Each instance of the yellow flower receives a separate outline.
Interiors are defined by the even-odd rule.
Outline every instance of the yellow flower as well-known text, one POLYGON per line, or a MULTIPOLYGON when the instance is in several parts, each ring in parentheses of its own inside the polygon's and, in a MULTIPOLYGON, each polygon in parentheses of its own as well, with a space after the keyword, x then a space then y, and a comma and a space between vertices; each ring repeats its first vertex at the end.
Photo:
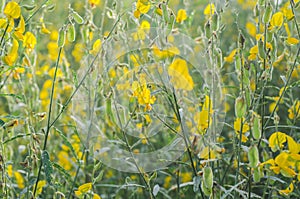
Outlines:
POLYGON ((19 43, 18 42, 16 39, 13 39, 13 44, 11 49, 9 53, 5 56, 4 56, 3 60, 7 65, 12 66, 15 62, 17 60, 18 54, 19 43))
POLYGON ((24 179, 22 175, 20 175, 22 174, 18 172, 14 172, 15 178, 17 182, 18 188, 23 189, 25 187, 24 183, 24 179))
POLYGON ((149 0, 138 0, 136 5, 136 9, 134 13, 134 16, 137 18, 139 18, 141 14, 146 14, 150 9, 151 8, 151 4, 150 4, 149 0))
POLYGON ((269 139, 269 146, 273 152, 277 152, 275 151, 280 150, 284 147, 284 143, 288 142, 288 147, 289 151, 293 154, 297 154, 300 152, 300 148, 299 146, 292 137, 285 134, 285 133, 280 132, 276 132, 272 134, 269 139))
POLYGON ((288 37, 286 41, 288 43, 286 44, 293 45, 297 45, 299 42, 299 40, 295 38, 291 37, 288 37))
MULTIPOLYGON (((76 62, 80 62, 82 58, 84 55, 84 48, 85 48, 84 44, 80 43, 76 43, 72 52, 72 55, 76 62)), ((92 53, 95 53, 92 51, 91 49, 92 53)))
POLYGON ((268 28, 271 29, 269 30, 278 29, 282 26, 283 22, 283 18, 284 16, 282 12, 278 12, 274 14, 273 15, 271 19, 270 24, 271 26, 268 28))
POLYGON ((191 182, 192 180, 192 173, 190 172, 183 172, 185 173, 181 173, 181 175, 180 175, 182 179, 182 183, 191 182))
POLYGON ((75 191, 75 195, 78 196, 80 196, 87 193, 88 192, 92 189, 92 183, 86 183, 84 184, 80 186, 79 186, 77 191, 75 191))
POLYGON ((32 51, 34 48, 36 44, 37 43, 36 38, 33 33, 32 33, 28 31, 28 32, 25 33, 23 44, 23 47, 27 48, 30 51, 32 51))
POLYGON ((144 77, 140 77, 140 82, 136 81, 133 82, 131 88, 132 86, 133 96, 137 98, 139 104, 141 105, 145 105, 145 110, 149 111, 152 109, 151 104, 154 104, 155 100, 156 102, 156 98, 155 96, 151 96, 151 93, 147 86, 147 85, 146 81, 144 77))
POLYGON ((21 13, 21 9, 19 5, 17 4, 19 3, 14 2, 10 1, 12 2, 8 2, 5 7, 4 10, 4 14, 9 18, 15 18, 13 19, 19 18, 21 13))
POLYGON ((101 197, 97 194, 93 194, 93 199, 101 199, 101 197))
POLYGON ((101 41, 102 40, 98 39, 94 42, 93 46, 91 51, 90 49, 90 54, 93 54, 95 57, 99 51, 101 47, 101 41))
POLYGON ((291 184, 290 182, 290 184, 287 188, 283 190, 279 190, 279 193, 282 195, 289 195, 292 191, 293 193, 294 187, 293 181, 291 184))
POLYGON ((13 170, 12 165, 8 165, 7 168, 7 173, 9 177, 12 177, 13 173, 13 170))
POLYGON ((99 5, 101 1, 99 0, 88 0, 91 6, 94 7, 97 5, 99 5))
POLYGON ((289 114, 288 117, 291 119, 299 118, 300 116, 300 101, 298 100, 297 100, 294 105, 289 108, 288 110, 289 114))
POLYGON ((226 57, 224 57, 224 60, 227 62, 232 63, 234 60, 235 54, 236 56, 237 49, 233 49, 235 50, 232 50, 230 54, 226 57))
POLYGON ((246 28, 249 34, 253 37, 257 36, 256 35, 256 28, 255 24, 251 23, 252 22, 247 22, 246 24, 246 28))
POLYGON ((200 155, 199 155, 201 159, 207 160, 210 159, 215 159, 216 157, 216 152, 210 147, 206 146, 200 153, 200 155))
POLYGON ((212 121, 211 115, 210 115, 208 110, 202 110, 201 112, 197 112, 194 117, 194 119, 196 126, 197 130, 200 134, 204 134, 206 130, 209 126, 209 125, 212 121))
POLYGON ((242 127, 242 142, 246 142, 248 139, 246 135, 244 134, 250 130, 249 124, 246 122, 244 122, 246 120, 243 118, 236 118, 236 120, 234 122, 234 129, 237 135, 241 134, 240 133, 241 127, 242 127), (243 121, 243 125, 242 126, 242 121, 243 121))
POLYGON ((166 49, 161 50, 156 46, 154 44, 153 48, 153 52, 155 55, 156 56, 160 59, 169 58, 174 56, 180 54, 180 52, 178 48, 174 46, 170 47, 166 49))
POLYGON ((211 4, 208 4, 204 10, 204 15, 208 16, 212 16, 215 12, 216 9, 214 4, 213 3, 209 3, 211 4))
POLYGON ((20 40, 22 41, 24 36, 23 35, 24 31, 25 33, 25 21, 22 15, 20 17, 20 21, 18 27, 16 28, 15 29, 14 35, 20 40))
POLYGON ((166 176, 164 180, 164 182, 163 187, 167 189, 168 188, 170 187, 170 183, 172 179, 172 177, 170 176, 166 176))
POLYGON ((194 85, 194 83, 192 77, 190 76, 187 64, 185 60, 177 58, 177 59, 174 60, 168 68, 168 73, 171 78, 171 80, 170 80, 174 86, 174 88, 179 89, 187 90, 189 91, 193 89, 194 85))
POLYGON ((37 185, 37 187, 36 196, 42 193, 43 188, 46 184, 46 181, 44 180, 40 181, 39 181, 37 185))
POLYGON ((290 4, 290 2, 286 2, 282 8, 281 9, 281 10, 283 14, 286 18, 288 20, 292 20, 294 17, 293 13, 291 8, 289 8, 290 4))
POLYGON ((180 23, 186 20, 187 19, 187 15, 185 10, 183 9, 182 9, 178 10, 178 11, 176 19, 176 22, 179 23, 180 23))
POLYGON ((249 52, 251 54, 248 56, 248 60, 255 60, 257 56, 258 52, 258 46, 256 45, 252 47, 249 52))

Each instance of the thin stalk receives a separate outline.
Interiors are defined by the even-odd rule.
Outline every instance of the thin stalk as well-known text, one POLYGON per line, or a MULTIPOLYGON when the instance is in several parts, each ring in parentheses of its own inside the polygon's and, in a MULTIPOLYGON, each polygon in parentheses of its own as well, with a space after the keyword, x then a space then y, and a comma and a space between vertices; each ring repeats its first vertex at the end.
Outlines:
MULTIPOLYGON (((62 51, 62 47, 60 47, 59 50, 55 66, 55 70, 53 79, 51 91, 50 98, 49 110, 48 115, 47 122, 47 126, 45 134, 44 142, 42 150, 46 150, 47 144, 48 139, 51 126, 51 122, 50 124, 52 109, 53 101, 55 85, 57 74, 58 67, 62 51)), ((38 172, 37 178, 35 184, 33 195, 35 196, 37 189, 37 187, 41 173, 42 167, 42 161, 41 161, 38 172)))
POLYGON ((31 15, 25 20, 25 24, 28 25, 28 22, 41 10, 48 1, 49 0, 45 0, 31 15))

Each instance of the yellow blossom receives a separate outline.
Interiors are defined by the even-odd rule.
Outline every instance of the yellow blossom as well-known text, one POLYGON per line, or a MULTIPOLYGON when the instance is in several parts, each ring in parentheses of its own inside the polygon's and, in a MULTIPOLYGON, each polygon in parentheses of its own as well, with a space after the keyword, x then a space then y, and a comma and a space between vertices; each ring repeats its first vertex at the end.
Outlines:
POLYGON ((299 42, 299 40, 295 38, 291 37, 288 37, 286 41, 288 43, 286 44, 293 45, 297 45, 299 42))
POLYGON ((93 199, 101 199, 101 197, 97 194, 93 194, 93 199))
POLYGON ((18 188, 23 189, 25 187, 24 183, 24 179, 20 172, 16 172, 18 171, 14 172, 14 175, 17 182, 18 188))
POLYGON ((279 193, 282 195, 289 195, 292 191, 293 193, 294 187, 293 181, 291 184, 290 182, 290 184, 287 188, 283 190, 279 190, 279 193))
POLYGON ((13 170, 12 165, 8 165, 7 168, 7 173, 9 177, 12 177, 13 173, 13 170))
POLYGON ((162 49, 162 50, 158 48, 158 47, 154 45, 152 49, 153 49, 153 53, 160 59, 162 59, 172 57, 176 55, 180 54, 180 50, 176 47, 175 46, 169 47, 166 49, 162 49))
POLYGON ((93 46, 91 51, 90 49, 90 54, 93 54, 95 57, 99 51, 101 47, 101 41, 102 40, 98 39, 94 42, 93 46))
POLYGON ((40 181, 39 181, 37 185, 36 196, 41 194, 44 186, 46 185, 46 181, 44 180, 40 181))
POLYGON ((4 56, 3 60, 7 65, 12 66, 15 62, 17 60, 18 54, 19 43, 18 42, 16 39, 13 39, 13 43, 12 48, 11 48, 9 53, 5 56, 4 56))
POLYGON ((208 110, 203 110, 201 111, 196 113, 194 117, 194 119, 196 126, 197 130, 200 134, 204 134, 206 130, 209 126, 209 125, 212 121, 211 115, 210 115, 208 110))
POLYGON ((11 1, 7 3, 4 9, 4 14, 9 18, 15 18, 13 19, 19 18, 21 13, 21 9, 18 3, 11 1))
POLYGON ((137 98, 139 104, 145 106, 145 110, 149 111, 152 109, 151 104, 154 104, 155 100, 156 102, 156 98, 155 96, 151 96, 151 93, 147 86, 146 81, 144 78, 145 77, 140 77, 140 81, 134 81, 132 84, 132 86, 133 96, 137 98))
POLYGON ((170 187, 170 183, 172 179, 172 177, 170 176, 166 176, 164 180, 163 188, 164 187, 165 188, 169 188, 170 187))
POLYGON ((235 54, 236 56, 237 49, 234 49, 234 51, 233 49, 227 57, 224 57, 224 60, 227 62, 232 63, 234 60, 235 54))
POLYGON ((79 186, 77 191, 75 191, 75 195, 77 196, 81 196, 81 195, 85 194, 91 190, 92 190, 92 183, 86 183, 84 184, 80 186, 79 186))
POLYGON ((213 3, 209 3, 211 4, 208 4, 204 10, 204 15, 208 16, 212 16, 215 12, 216 9, 214 4, 213 3))
POLYGON ((278 12, 274 14, 273 15, 271 19, 270 23, 272 27, 276 27, 280 28, 282 26, 283 22, 283 14, 282 12, 278 12))
POLYGON ((32 51, 34 48, 36 44, 37 43, 36 38, 33 33, 32 33, 28 31, 28 32, 25 33, 23 44, 23 47, 27 48, 30 51, 32 51))
POLYGON ((187 19, 187 15, 185 10, 183 9, 182 9, 178 10, 178 11, 176 19, 176 22, 179 23, 180 23, 186 20, 187 19))
POLYGON ((290 119, 292 119, 299 118, 300 116, 300 102, 298 99, 293 106, 292 106, 288 109, 289 115, 288 115, 290 119))
POLYGON ((136 4, 136 9, 134 13, 134 16, 137 18, 139 18, 141 14, 145 14, 150 10, 151 6, 150 2, 148 1, 150 0, 138 0, 136 4))
POLYGON ((177 58, 177 59, 174 60, 168 68, 168 73, 171 78, 171 80, 170 80, 174 86, 174 88, 179 89, 187 90, 189 91, 193 89, 194 85, 194 83, 192 77, 190 76, 187 64, 185 60, 177 58))
POLYGON ((256 35, 256 27, 253 23, 249 22, 246 23, 246 28, 250 36, 251 35, 253 37, 257 36, 256 35))
POLYGON ((250 130, 249 124, 247 122, 246 123, 244 118, 236 118, 236 120, 234 122, 234 129, 237 135, 241 134, 240 133, 241 127, 242 129, 242 142, 246 142, 248 139, 246 135, 244 134, 250 130), (243 124, 242 126, 242 122, 243 120, 243 124))
POLYGON ((20 17, 20 21, 18 25, 19 26, 15 28, 15 30, 14 34, 18 39, 22 41, 24 38, 23 34, 25 31, 25 21, 22 15, 20 17))
POLYGON ((92 7, 96 7, 95 6, 100 4, 101 2, 101 0, 88 0, 88 1, 92 7))

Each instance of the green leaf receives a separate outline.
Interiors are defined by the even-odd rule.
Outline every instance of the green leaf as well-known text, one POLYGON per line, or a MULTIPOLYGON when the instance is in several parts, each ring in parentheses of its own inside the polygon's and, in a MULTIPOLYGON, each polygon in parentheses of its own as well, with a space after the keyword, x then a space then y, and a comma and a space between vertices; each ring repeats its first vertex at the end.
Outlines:
POLYGON ((4 121, 0 119, 0 127, 3 127, 5 123, 4 121))
POLYGON ((51 180, 52 182, 52 177, 53 169, 52 164, 50 160, 49 154, 46 150, 42 152, 42 161, 45 172, 47 184, 48 182, 51 186, 52 183, 51 180))

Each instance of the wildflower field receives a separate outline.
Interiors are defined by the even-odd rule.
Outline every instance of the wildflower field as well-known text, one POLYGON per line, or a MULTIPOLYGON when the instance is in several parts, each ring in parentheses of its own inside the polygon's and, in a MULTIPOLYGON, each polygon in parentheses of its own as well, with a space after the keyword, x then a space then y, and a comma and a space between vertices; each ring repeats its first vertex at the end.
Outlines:
POLYGON ((66 1, 52 0, 0 0, 0 198, 54 198, 107 199, 148 198, 153 199, 196 198, 300 198, 300 15, 300 0, 119 0, 70 0, 66 1))

